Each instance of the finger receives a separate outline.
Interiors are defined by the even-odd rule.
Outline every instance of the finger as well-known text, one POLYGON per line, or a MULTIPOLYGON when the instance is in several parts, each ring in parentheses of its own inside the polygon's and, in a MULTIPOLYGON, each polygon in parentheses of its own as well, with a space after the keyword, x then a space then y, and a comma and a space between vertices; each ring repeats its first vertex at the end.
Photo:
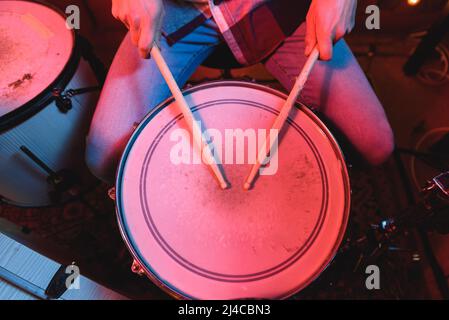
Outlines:
POLYGON ((140 35, 141 29, 140 22, 140 18, 136 17, 132 18, 128 17, 127 21, 129 26, 129 31, 130 29, 132 43, 136 46, 138 46, 139 42, 140 35))
POLYGON ((355 23, 357 15, 357 1, 354 1, 354 3, 352 11, 350 26, 350 28, 349 32, 350 32, 354 29, 355 25, 355 23))
POLYGON ((130 30, 130 26, 126 19, 127 18, 122 18, 124 19, 120 19, 127 29, 130 30))
POLYGON ((339 25, 335 33, 334 43, 338 42, 341 39, 345 36, 347 29, 346 30, 346 25, 339 25))
POLYGON ((150 19, 144 19, 144 21, 142 21, 139 41, 138 45, 139 49, 139 52, 142 58, 147 59, 150 57, 150 53, 153 46, 154 40, 154 29, 151 24, 150 19))
MULTIPOLYGON (((126 13, 129 9, 129 4, 126 3, 126 2, 123 4, 117 3, 116 6, 117 15, 117 19, 121 21, 130 32, 130 24, 128 20, 128 17, 126 13)), ((114 3, 115 3, 119 1, 114 1, 114 3)))
POLYGON ((323 60, 329 60, 332 58, 333 52, 333 46, 334 32, 325 31, 322 29, 318 28, 317 33, 317 38, 318 46, 320 54, 320 59, 323 60))
POLYGON ((314 15, 312 14, 312 15, 308 16, 306 20, 306 31, 305 44, 306 42, 305 55, 309 56, 313 49, 316 45, 317 44, 316 33, 316 29, 314 15))
POLYGON ((160 48, 160 39, 162 34, 161 33, 163 21, 162 16, 159 16, 161 17, 157 20, 157 24, 155 29, 154 40, 153 40, 160 48))
POLYGON ((335 29, 335 34, 334 43, 338 42, 341 39, 348 33, 350 32, 353 14, 354 14, 354 4, 352 0, 351 0, 349 1, 348 1, 344 9, 344 11, 340 21, 337 25, 335 29))
POLYGON ((118 19, 119 14, 118 11, 118 7, 116 3, 116 1, 112 1, 112 7, 111 11, 114 18, 118 19))

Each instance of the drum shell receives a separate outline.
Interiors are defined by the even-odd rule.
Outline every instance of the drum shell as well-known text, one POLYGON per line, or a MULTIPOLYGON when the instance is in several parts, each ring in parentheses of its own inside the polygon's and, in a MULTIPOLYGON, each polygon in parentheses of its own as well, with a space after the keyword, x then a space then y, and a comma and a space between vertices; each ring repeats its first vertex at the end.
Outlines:
MULTIPOLYGON (((55 172, 65 169, 73 170, 74 174, 79 175, 87 170, 84 164, 85 139, 98 97, 98 92, 95 91, 71 97, 72 109, 65 113, 59 110, 54 100, 53 100, 33 116, 0 134, 0 194, 5 202, 26 207, 34 207, 45 206, 53 204, 49 196, 50 186, 47 180, 48 174, 33 162, 19 148, 24 145, 55 172)), ((66 89, 74 89, 99 86, 96 78, 88 63, 83 59, 81 59, 75 73, 67 85, 66 89)))

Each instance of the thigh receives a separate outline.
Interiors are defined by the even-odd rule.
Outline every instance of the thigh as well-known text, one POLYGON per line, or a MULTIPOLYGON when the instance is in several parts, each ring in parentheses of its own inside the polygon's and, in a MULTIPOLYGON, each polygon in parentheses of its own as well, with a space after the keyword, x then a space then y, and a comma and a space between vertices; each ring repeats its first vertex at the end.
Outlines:
MULTIPOLYGON (((345 41, 341 40, 335 46, 333 60, 327 62, 319 61, 314 68, 301 96, 301 100, 307 105, 321 112, 346 135, 355 147, 372 163, 382 162, 383 158, 391 151, 393 142, 392 132, 383 108, 367 79, 345 41)), ((291 90, 296 79, 306 60, 304 55, 305 43, 305 25, 303 24, 266 62, 266 67, 282 84, 286 89, 291 90)))
MULTIPOLYGON (((171 96, 167 86, 154 61, 141 59, 137 50, 133 45, 128 34, 123 41, 115 57, 110 69, 95 112, 88 138, 87 156, 89 163, 101 168, 115 166, 136 122, 140 122, 150 110, 171 96)), ((218 29, 211 19, 174 45, 170 47, 162 37, 160 45, 161 51, 179 85, 183 86, 195 70, 208 56, 221 41, 218 29)), ((108 171, 115 170, 111 167, 108 171)))

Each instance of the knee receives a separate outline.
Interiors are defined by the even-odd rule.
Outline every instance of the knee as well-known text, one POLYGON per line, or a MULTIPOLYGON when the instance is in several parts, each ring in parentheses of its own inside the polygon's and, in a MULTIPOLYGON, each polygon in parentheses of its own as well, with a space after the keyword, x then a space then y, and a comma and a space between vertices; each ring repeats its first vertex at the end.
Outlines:
POLYGON ((92 174, 101 180, 109 184, 113 183, 113 178, 110 161, 106 158, 104 150, 100 147, 92 143, 88 137, 88 139, 86 150, 86 156, 85 158, 87 166, 92 174))
POLYGON ((85 162, 91 173, 101 180, 109 184, 113 184, 115 179, 116 169, 120 158, 121 152, 117 146, 117 142, 108 140, 107 138, 89 135, 87 139, 85 162))
POLYGON ((388 160, 391 156, 393 152, 395 147, 394 136, 392 129, 388 122, 386 122, 377 126, 376 129, 368 140, 366 144, 367 149, 365 153, 365 158, 371 165, 378 166, 382 164, 388 160))

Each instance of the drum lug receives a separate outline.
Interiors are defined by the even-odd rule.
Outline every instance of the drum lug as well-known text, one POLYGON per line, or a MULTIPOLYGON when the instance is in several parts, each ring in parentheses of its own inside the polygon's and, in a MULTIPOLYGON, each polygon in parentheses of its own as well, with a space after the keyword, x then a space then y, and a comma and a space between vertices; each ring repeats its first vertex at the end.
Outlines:
POLYGON ((71 99, 64 93, 62 89, 58 88, 54 88, 52 91, 52 94, 55 100, 56 105, 60 112, 65 113, 72 109, 73 105, 71 99))
POLYGON ((108 195, 111 200, 116 201, 116 188, 114 187, 108 190, 108 195))
POLYGON ((65 113, 66 113, 72 109, 73 105, 69 95, 67 95, 59 88, 55 88, 52 90, 52 94, 55 99, 55 101, 56 105, 60 112, 65 113))
POLYGON ((131 271, 139 276, 141 276, 145 275, 145 273, 143 269, 139 263, 135 260, 134 259, 131 267, 131 271))
POLYGON ((52 90, 52 94, 55 100, 56 105, 61 112, 65 114, 73 108, 72 100, 70 99, 75 96, 92 92, 98 91, 101 89, 100 86, 94 86, 92 87, 88 87, 76 89, 71 89, 64 91, 59 88, 55 88, 52 90))

